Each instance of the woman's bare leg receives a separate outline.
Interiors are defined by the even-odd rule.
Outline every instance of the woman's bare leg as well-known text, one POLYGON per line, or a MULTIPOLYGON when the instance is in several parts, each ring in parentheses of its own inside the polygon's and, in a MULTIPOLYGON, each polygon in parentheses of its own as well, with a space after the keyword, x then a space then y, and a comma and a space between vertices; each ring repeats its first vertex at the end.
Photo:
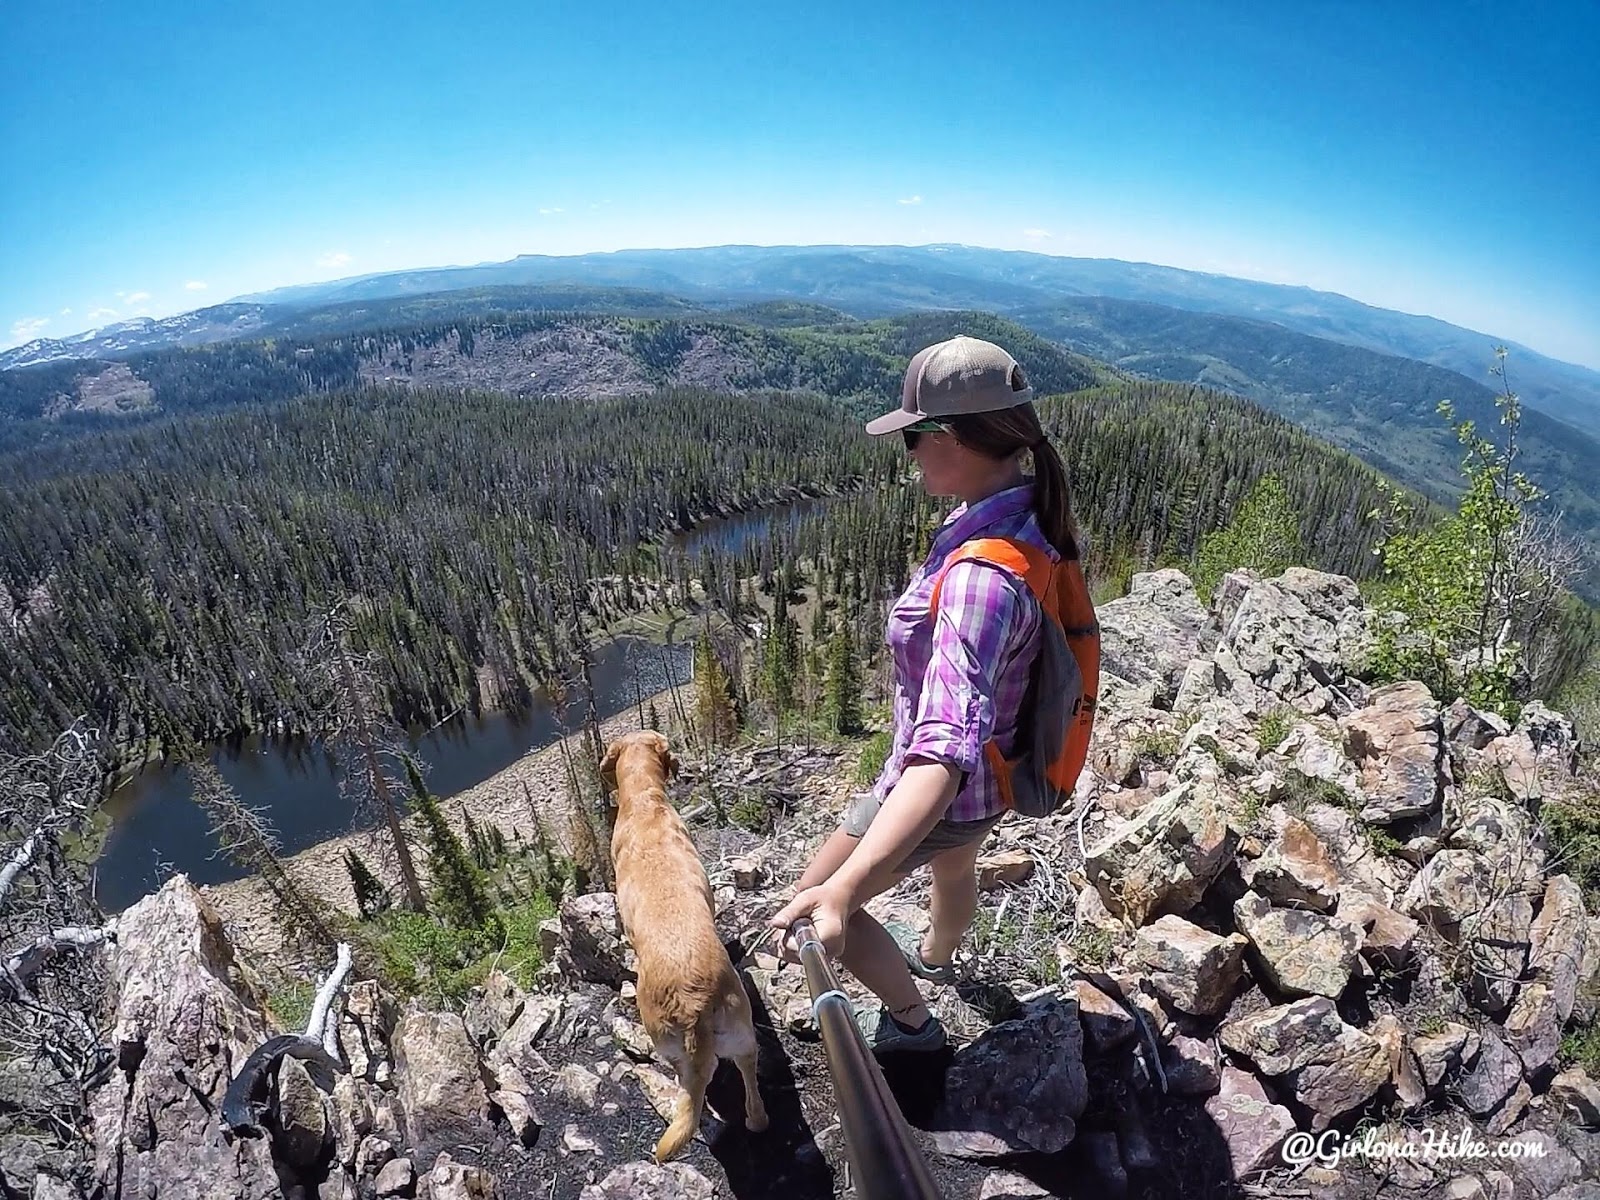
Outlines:
MULTIPOLYGON (((863 909, 858 909, 851 917, 847 926, 844 952, 841 957, 844 966, 886 1005, 894 1019, 909 1027, 921 1026, 929 1014, 897 944, 880 923, 863 909)), ((823 845, 799 880, 797 890, 817 886, 831 877, 846 860, 860 840, 838 829, 823 845)), ((887 872, 868 877, 863 899, 878 895, 904 878, 904 874, 887 872)))
POLYGON ((933 876, 930 908, 931 926, 920 947, 923 960, 931 966, 946 966, 952 963, 954 954, 971 925, 976 912, 978 897, 976 874, 976 860, 985 839, 980 838, 968 845, 954 848, 932 858, 929 865, 933 876))

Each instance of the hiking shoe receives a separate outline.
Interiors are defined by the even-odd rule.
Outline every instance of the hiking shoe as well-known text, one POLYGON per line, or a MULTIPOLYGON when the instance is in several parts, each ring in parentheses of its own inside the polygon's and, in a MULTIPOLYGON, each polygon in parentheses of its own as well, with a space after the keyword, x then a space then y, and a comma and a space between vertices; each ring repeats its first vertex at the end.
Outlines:
POLYGON ((885 1007, 863 1002, 853 1005, 856 1022, 874 1054, 907 1052, 918 1053, 934 1052, 943 1049, 947 1041, 946 1031, 937 1016, 931 1015, 923 1028, 914 1033, 905 1032, 893 1021, 885 1007))
POLYGON ((891 922, 883 926, 898 947, 907 966, 913 975, 938 983, 954 983, 957 977, 954 965, 936 965, 925 962, 920 952, 921 935, 905 924, 891 922))

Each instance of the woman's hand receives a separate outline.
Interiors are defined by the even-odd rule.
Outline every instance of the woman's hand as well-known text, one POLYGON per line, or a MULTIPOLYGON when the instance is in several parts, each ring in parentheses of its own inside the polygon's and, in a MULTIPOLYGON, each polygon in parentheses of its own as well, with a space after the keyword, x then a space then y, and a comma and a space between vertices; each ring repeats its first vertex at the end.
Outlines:
POLYGON ((803 890, 771 919, 770 925, 785 934, 797 920, 807 917, 811 920, 826 953, 833 958, 838 958, 844 950, 846 925, 853 909, 852 897, 847 890, 830 880, 820 885, 803 890))

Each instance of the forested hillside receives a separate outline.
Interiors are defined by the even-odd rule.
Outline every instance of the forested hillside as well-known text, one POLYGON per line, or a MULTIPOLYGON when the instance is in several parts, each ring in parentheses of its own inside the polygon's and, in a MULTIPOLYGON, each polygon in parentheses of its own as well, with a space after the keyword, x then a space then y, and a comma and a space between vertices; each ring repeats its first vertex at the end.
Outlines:
POLYGON ((921 313, 862 324, 825 314, 818 323, 795 325, 794 305, 746 310, 743 321, 625 318, 565 313, 503 313, 336 335, 235 343, 133 356, 125 364, 61 363, 0 373, 0 450, 57 442, 85 431, 165 415, 195 414, 379 381, 482 387, 524 395, 617 396, 664 386, 709 386, 721 390, 781 389, 814 392, 878 406, 898 393, 905 360, 921 346, 960 332, 1001 340, 1018 356, 1041 394, 1087 387, 1105 369, 1004 320, 982 313, 921 313), (108 375, 149 385, 136 407, 110 407, 98 399, 108 375))
MULTIPOLYGON (((1498 424, 1493 390, 1442 368, 1299 334, 1262 322, 1105 298, 1086 298, 1018 312, 1028 328, 986 312, 915 313, 867 322, 800 301, 771 301, 713 315, 658 292, 550 287, 494 288, 328 306, 298 315, 267 340, 137 355, 117 363, 60 363, 0 373, 0 450, 46 444, 98 428, 375 383, 490 389, 525 396, 615 397, 671 386, 733 391, 779 388, 833 395, 861 413, 897 394, 904 362, 918 347, 960 331, 1001 341, 1016 353, 1041 393, 1074 390, 1113 373, 1098 358, 1140 375, 1217 387, 1256 400, 1431 498, 1444 501, 1461 491, 1461 450, 1436 408, 1446 398, 1484 430, 1498 424), (569 300, 634 315, 581 314, 536 308, 569 300)), ((1600 441, 1530 410, 1521 425, 1521 468, 1551 494, 1547 504, 1600 560, 1600 441)), ((1600 593, 1600 569, 1591 569, 1584 591, 1600 593)), ((1523 364, 1510 362, 1514 385, 1523 364)))
MULTIPOLYGON (((9 458, 0 473, 0 729, 7 741, 34 746, 84 711, 132 750, 262 728, 299 729, 317 700, 300 654, 316 612, 345 596, 353 599, 358 647, 377 650, 391 709, 402 720, 428 719, 483 700, 486 689, 515 698, 570 664, 571 605, 576 600, 591 630, 629 611, 709 598, 726 612, 739 612, 738 578, 786 560, 813 564, 811 578, 868 640, 880 637, 876 604, 904 582, 908 562, 937 511, 910 476, 899 442, 870 440, 840 402, 790 393, 735 396, 680 389, 609 400, 527 400, 481 392, 373 388, 246 406, 209 417, 174 418, 9 458), (690 564, 663 537, 709 516, 809 493, 849 494, 768 543, 690 564)), ((1379 501, 1372 471, 1255 406, 1203 388, 1118 381, 1043 402, 1044 416, 1067 457, 1099 580, 1162 558, 1184 559, 1265 472, 1285 478, 1313 562, 1360 575, 1372 569, 1367 514, 1379 501)))

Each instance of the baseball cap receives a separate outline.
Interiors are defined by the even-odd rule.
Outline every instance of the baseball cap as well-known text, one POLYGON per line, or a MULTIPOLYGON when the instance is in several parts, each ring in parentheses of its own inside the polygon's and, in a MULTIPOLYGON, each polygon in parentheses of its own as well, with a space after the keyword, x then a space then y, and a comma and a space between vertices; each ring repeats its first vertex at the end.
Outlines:
POLYGON ((1034 393, 1017 361, 999 345, 979 339, 960 335, 920 350, 911 360, 906 372, 900 407, 867 423, 866 432, 875 435, 891 433, 908 427, 921 420, 1001 410, 1031 402, 1034 393))

